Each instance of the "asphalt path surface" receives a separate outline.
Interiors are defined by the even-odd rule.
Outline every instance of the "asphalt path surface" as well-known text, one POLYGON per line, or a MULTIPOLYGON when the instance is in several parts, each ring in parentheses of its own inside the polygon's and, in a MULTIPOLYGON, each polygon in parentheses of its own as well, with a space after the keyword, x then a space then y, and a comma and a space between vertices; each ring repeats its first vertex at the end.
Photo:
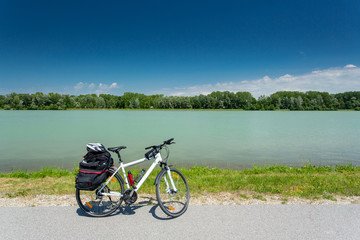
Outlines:
POLYGON ((354 204, 352 205, 247 205, 225 206, 190 206, 187 212, 178 218, 172 219, 163 214, 158 206, 139 206, 124 208, 111 216, 103 218, 86 217, 78 207, 6 207, 0 208, 0 239, 120 239, 244 239, 360 239, 360 205, 354 204))

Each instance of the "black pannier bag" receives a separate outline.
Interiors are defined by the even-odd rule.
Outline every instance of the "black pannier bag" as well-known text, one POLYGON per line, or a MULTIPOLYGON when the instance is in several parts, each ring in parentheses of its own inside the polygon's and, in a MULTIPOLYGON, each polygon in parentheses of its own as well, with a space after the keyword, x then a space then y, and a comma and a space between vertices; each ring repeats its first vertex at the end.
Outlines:
POLYGON ((113 160, 109 152, 105 148, 102 144, 98 143, 89 143, 87 146, 88 153, 84 157, 83 161, 79 165, 79 172, 75 178, 75 188, 82 190, 87 190, 91 191, 96 189, 101 183, 105 181, 108 174, 108 169, 113 166, 113 160))
POLYGON ((82 190, 87 190, 92 191, 96 189, 97 187, 101 185, 101 183, 105 181, 108 173, 108 169, 105 170, 100 172, 96 170, 89 170, 85 171, 83 170, 79 170, 79 173, 76 175, 75 180, 76 184, 75 185, 77 189, 82 190))

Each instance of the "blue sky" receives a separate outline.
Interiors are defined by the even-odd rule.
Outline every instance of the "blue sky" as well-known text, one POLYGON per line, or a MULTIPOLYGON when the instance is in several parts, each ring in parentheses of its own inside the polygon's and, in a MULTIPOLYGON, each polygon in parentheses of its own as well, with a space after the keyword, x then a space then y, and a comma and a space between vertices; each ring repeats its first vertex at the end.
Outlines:
POLYGON ((120 95, 128 91, 149 94, 162 93, 168 95, 189 95, 206 94, 212 91, 249 91, 256 96, 282 90, 312 90, 338 92, 360 90, 360 5, 360 1, 355 0, 283 1, 150 1, 34 1, 0 0, 0 94, 14 93, 55 92, 72 94, 105 93, 120 95))

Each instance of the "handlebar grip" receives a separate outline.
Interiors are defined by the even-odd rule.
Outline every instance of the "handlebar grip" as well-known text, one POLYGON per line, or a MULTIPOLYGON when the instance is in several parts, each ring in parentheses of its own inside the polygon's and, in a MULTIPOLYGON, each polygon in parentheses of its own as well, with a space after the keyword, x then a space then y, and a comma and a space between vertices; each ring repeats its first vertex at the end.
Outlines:
POLYGON ((172 139, 169 139, 165 141, 164 142, 164 143, 169 144, 174 140, 174 138, 170 138, 172 139))

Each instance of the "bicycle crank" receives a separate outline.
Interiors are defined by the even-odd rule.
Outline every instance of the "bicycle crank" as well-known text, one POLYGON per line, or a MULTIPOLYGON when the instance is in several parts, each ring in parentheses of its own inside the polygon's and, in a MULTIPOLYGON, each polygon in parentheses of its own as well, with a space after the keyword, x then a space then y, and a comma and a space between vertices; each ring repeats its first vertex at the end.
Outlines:
POLYGON ((136 202, 138 197, 137 194, 137 193, 134 189, 130 190, 132 189, 127 189, 124 193, 123 197, 125 204, 130 205, 136 202))

